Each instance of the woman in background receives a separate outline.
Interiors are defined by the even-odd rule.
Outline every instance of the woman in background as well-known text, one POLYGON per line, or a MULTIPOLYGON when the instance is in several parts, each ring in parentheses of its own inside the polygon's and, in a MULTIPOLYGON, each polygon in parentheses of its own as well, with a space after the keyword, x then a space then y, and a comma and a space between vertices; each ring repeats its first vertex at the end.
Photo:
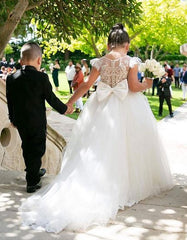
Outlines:
POLYGON ((55 65, 53 67, 52 76, 54 84, 56 88, 56 91, 58 91, 59 83, 58 77, 58 73, 60 68, 59 61, 57 58, 55 61, 55 65))

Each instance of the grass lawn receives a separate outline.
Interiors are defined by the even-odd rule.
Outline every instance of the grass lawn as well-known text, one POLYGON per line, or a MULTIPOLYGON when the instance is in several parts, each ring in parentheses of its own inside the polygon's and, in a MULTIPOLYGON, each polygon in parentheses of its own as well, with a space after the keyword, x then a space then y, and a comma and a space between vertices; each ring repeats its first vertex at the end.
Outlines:
MULTIPOLYGON (((65 103, 66 103, 70 97, 69 90, 69 86, 64 72, 61 71, 59 74, 59 91, 54 93, 65 103)), ((148 99, 150 105, 154 115, 157 120, 160 120, 169 114, 168 109, 166 102, 164 102, 163 111, 163 116, 161 117, 158 116, 159 100, 158 96, 152 96, 150 90, 150 93, 147 93, 145 94, 148 99)), ((176 89, 173 85, 172 88, 173 92, 172 105, 173 111, 184 103, 184 102, 182 99, 182 90, 180 89, 176 89)), ((74 119, 76 119, 78 118, 78 114, 76 113, 74 113, 70 115, 66 115, 74 119)), ((55 90, 55 88, 52 79, 51 73, 48 73, 49 75, 50 80, 53 86, 54 92, 55 90)), ((85 103, 87 99, 85 98, 83 98, 83 102, 85 103)))

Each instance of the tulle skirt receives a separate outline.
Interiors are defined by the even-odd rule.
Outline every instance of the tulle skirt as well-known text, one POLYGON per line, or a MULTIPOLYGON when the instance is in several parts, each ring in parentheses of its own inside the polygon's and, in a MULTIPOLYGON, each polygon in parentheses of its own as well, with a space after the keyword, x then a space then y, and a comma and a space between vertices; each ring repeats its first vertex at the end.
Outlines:
POLYGON ((64 229, 76 231, 77 230, 83 230, 90 226, 97 224, 105 224, 111 219, 115 219, 117 212, 125 206, 130 206, 148 197, 159 193, 172 187, 172 179, 166 156, 159 138, 156 121, 145 96, 141 93, 135 93, 129 92, 124 100, 120 100, 116 95, 112 94, 102 101, 98 102, 97 93, 92 94, 86 104, 73 129, 71 139, 65 152, 60 172, 51 184, 42 189, 22 203, 20 210, 24 224, 51 232, 59 232, 64 229))

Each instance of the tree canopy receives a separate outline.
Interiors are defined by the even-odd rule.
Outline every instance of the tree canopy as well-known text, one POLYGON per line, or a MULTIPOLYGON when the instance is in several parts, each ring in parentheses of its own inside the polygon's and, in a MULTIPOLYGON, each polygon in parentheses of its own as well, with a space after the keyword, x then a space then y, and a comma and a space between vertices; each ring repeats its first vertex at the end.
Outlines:
POLYGON ((152 0, 142 0, 142 7, 143 11, 141 15, 141 20, 140 24, 135 24, 133 29, 129 28, 129 32, 132 37, 131 48, 135 51, 137 55, 144 59, 151 57, 155 58, 162 57, 166 54, 179 54, 179 50, 180 46, 187 41, 187 33, 186 29, 187 23, 187 3, 183 2, 179 0, 169 0, 171 1, 159 0, 156 1, 152 0))
MULTIPOLYGON (((184 30, 187 23, 187 7, 186 3, 179 0, 173 0, 169 1, 161 0, 156 1, 152 0, 141 0, 142 11, 138 13, 139 21, 135 18, 134 24, 126 24, 131 40, 131 48, 138 57, 145 59, 152 57, 157 59, 162 58, 167 54, 179 54, 179 48, 187 39, 187 31, 184 30)), ((56 37, 62 35, 58 35, 57 29, 54 29, 56 25, 49 25, 49 32, 47 29, 47 25, 45 21, 46 26, 39 24, 38 27, 39 33, 46 32, 43 34, 45 54, 49 56, 54 51, 67 49, 71 51, 78 49, 91 56, 100 56, 106 48, 106 36, 111 25, 107 25, 106 30, 97 31, 97 27, 95 30, 93 24, 86 26, 83 21, 80 26, 82 30, 75 36, 70 34, 70 42, 64 41, 67 39, 60 39, 57 41, 56 37), (41 28, 44 28, 44 32, 41 28)), ((93 20, 93 21, 97 19, 96 15, 93 20)))
POLYGON ((28 19, 34 16, 41 28, 41 34, 46 34, 53 24, 55 33, 57 39, 64 39, 69 42, 71 36, 74 38, 81 35, 83 29, 86 29, 93 38, 95 44, 100 36, 106 33, 113 24, 119 21, 125 22, 128 26, 132 26, 134 23, 138 23, 139 18, 138 17, 141 12, 141 3, 136 0, 85 0, 87 1, 79 0, 39 0, 21 0, 13 1, 9 0, 7 1, 3 0, 0 6, 4 9, 0 13, 0 19, 2 19, 2 25, 0 25, 0 31, 4 34, 0 36, 0 56, 10 38, 23 17, 24 13, 27 12, 28 19))

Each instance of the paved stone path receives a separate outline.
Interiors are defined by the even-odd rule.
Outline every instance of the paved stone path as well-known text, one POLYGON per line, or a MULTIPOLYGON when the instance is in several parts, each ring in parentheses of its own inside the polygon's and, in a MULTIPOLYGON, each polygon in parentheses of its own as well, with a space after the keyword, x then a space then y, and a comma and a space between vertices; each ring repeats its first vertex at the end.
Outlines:
MULTIPOLYGON (((158 123, 159 129, 161 130, 162 138, 166 147, 173 176, 175 182, 175 186, 170 192, 165 192, 158 196, 153 198, 149 198, 132 207, 118 213, 117 220, 104 227, 100 226, 92 228, 83 233, 67 232, 64 231, 59 234, 48 233, 35 231, 27 227, 23 227, 17 210, 21 202, 30 195, 25 192, 25 188, 24 173, 13 171, 7 171, 0 168, 0 239, 5 240, 11 239, 18 240, 51 240, 55 239, 66 240, 187 240, 187 152, 187 104, 184 105, 176 110, 174 118, 166 118, 158 123)), ((68 142, 69 137, 74 121, 61 118, 57 113, 51 113, 47 119, 57 126, 58 131, 62 132, 68 142), (62 120, 62 129, 59 129, 58 122, 62 120), (64 133, 64 130, 67 125, 68 132, 64 133)), ((46 184, 51 181, 52 176, 46 176, 43 182, 46 184)))
POLYGON ((68 142, 70 137, 72 128, 76 121, 75 120, 60 114, 54 111, 51 111, 48 115, 47 120, 49 125, 60 134, 63 136, 66 141, 67 142, 68 142))

